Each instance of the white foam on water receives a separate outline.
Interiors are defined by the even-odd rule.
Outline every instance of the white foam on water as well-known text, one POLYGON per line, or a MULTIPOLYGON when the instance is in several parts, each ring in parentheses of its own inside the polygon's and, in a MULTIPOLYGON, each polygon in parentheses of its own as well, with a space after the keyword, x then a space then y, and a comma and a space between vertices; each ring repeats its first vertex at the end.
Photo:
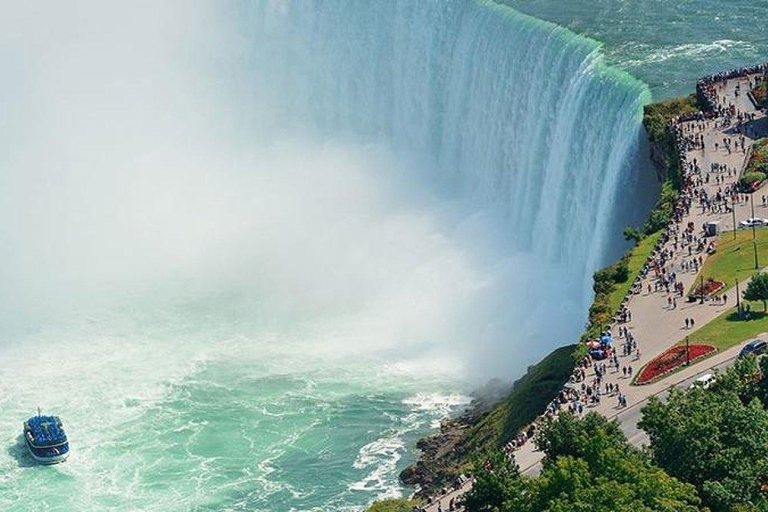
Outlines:
POLYGON ((408 443, 464 402, 459 394, 416 391, 465 389, 467 382, 516 372, 551 348, 576 339, 589 301, 591 271, 603 261, 623 186, 630 186, 645 87, 630 77, 605 68, 596 43, 484 0, 346 2, 334 0, 162 3, 141 0, 124 6, 92 1, 73 9, 19 2, 8 6, 0 22, 0 170, 0 360, 0 438, 13 447, 22 421, 38 405, 65 418, 74 451, 67 464, 51 469, 27 468, 19 451, 0 451, 0 509, 20 511, 61 499, 61 508, 171 510, 253 504, 272 497, 287 511, 328 487, 339 490, 340 498, 307 507, 329 510, 401 493, 396 472, 411 454, 408 443), (347 404, 352 414, 366 409, 372 437, 336 449, 345 462, 339 482, 307 482, 287 465, 310 461, 320 441, 311 437, 347 404), (241 461, 212 430, 217 423, 233 429, 237 449, 261 450, 241 461), (236 411, 252 405, 253 424, 226 423, 236 411), (551 297, 558 297, 557 323, 552 321, 551 297))

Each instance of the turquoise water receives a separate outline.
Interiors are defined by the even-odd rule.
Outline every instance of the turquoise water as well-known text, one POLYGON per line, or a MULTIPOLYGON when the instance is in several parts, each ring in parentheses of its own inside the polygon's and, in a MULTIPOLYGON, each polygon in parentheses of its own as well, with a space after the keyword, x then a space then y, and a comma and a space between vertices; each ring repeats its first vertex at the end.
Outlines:
MULTIPOLYGON (((650 190, 651 171, 642 168, 640 109, 650 98, 649 87, 621 69, 637 73, 657 95, 673 94, 699 73, 696 66, 680 69, 681 56, 654 57, 656 50, 688 44, 684 30, 652 37, 644 17, 614 13, 612 4, 589 14, 588 4, 571 4, 559 11, 544 1, 519 6, 543 18, 561 14, 563 23, 605 42, 606 55, 619 69, 606 65, 596 41, 484 0, 359 2, 355 0, 264 0, 223 5, 219 2, 137 2, 122 8, 95 2, 76 10, 19 5, 0 24, 0 111, 0 326, 0 510, 156 510, 321 511, 358 510, 375 498, 408 494, 396 475, 415 458, 414 441, 437 428, 441 417, 466 405, 468 391, 494 375, 512 379, 543 354, 578 337, 589 304, 591 271, 621 250, 620 228, 642 217, 650 198, 625 198, 625 190, 650 190), (34 467, 17 438, 23 420, 38 407, 62 417, 73 445, 70 460, 55 467, 34 467), (626 30, 601 34, 593 26, 613 22, 626 15, 626 30)), ((734 36, 759 49, 761 40, 734 36)), ((686 3, 682 23, 696 11, 686 3)))
POLYGON ((570 0, 565 2, 556 0, 505 0, 505 3, 525 13, 556 23, 601 42, 609 62, 637 77, 649 85, 655 98, 677 97, 691 92, 698 77, 725 70, 768 61, 768 27, 765 21, 768 14, 768 4, 758 0, 737 0, 725 2, 718 0, 685 0, 681 1, 651 0, 628 1, 622 0, 570 0))
POLYGON ((130 317, 102 312, 78 325, 49 322, 55 341, 44 331, 20 340, 3 340, 22 349, 4 348, 0 430, 6 447, 0 455, 0 505, 3 510, 109 510, 354 510, 353 503, 365 503, 372 495, 393 493, 391 473, 410 457, 407 448, 454 407, 463 403, 464 397, 444 391, 456 387, 456 379, 407 364, 386 364, 371 355, 348 356, 319 353, 312 345, 321 341, 316 335, 311 342, 287 339, 284 335, 250 332, 249 326, 221 327, 233 318, 199 303, 144 314, 132 307, 130 317), (52 467, 34 466, 17 435, 22 422, 38 403, 61 416, 68 431, 73 454, 66 463, 52 467), (189 311, 209 316, 202 321, 189 311), (66 343, 66 351, 55 348, 66 343))

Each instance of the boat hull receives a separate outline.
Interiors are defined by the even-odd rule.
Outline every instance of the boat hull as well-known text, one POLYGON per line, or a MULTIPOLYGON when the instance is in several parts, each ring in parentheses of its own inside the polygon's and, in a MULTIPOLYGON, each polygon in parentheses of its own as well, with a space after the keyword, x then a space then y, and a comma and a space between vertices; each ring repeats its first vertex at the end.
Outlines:
POLYGON ((60 463, 65 461, 68 457, 70 453, 68 449, 66 452, 51 456, 42 456, 35 453, 35 449, 27 441, 26 444, 28 451, 34 460, 42 464, 50 465, 60 463))

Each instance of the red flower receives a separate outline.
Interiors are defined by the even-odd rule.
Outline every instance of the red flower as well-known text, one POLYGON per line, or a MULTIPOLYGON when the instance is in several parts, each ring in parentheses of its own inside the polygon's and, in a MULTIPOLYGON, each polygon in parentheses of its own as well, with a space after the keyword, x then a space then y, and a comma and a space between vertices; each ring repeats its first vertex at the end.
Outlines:
POLYGON ((636 384, 646 384, 663 376, 680 366, 685 364, 689 360, 692 362, 711 353, 717 349, 710 345, 689 345, 690 353, 686 356, 686 346, 676 346, 671 348, 655 358, 646 365, 640 372, 636 380, 636 384))

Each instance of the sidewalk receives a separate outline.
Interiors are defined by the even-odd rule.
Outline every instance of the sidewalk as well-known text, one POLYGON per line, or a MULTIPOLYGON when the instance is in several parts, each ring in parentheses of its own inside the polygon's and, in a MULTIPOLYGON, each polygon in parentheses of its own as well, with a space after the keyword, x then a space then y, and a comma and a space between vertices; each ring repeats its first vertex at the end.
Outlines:
MULTIPOLYGON (((685 296, 677 299, 677 307, 668 306, 668 297, 673 296, 664 290, 647 292, 648 284, 653 291, 654 276, 650 274, 641 281, 641 294, 630 295, 627 305, 632 314, 632 321, 621 325, 631 331, 641 352, 639 361, 633 356, 619 356, 619 366, 632 366, 635 375, 646 363, 736 305, 736 294, 732 283, 726 283, 728 300, 726 305, 707 302, 703 304, 685 302, 685 296), (696 329, 685 329, 685 318, 694 318, 696 329)), ((702 179, 710 173, 710 181, 699 186, 711 196, 735 183, 754 142, 747 136, 744 149, 728 151, 723 143, 724 136, 735 141, 740 135, 733 132, 733 126, 717 127, 718 120, 684 122, 682 126, 703 135, 706 148, 686 151, 687 162, 697 162, 701 170, 702 179), (724 172, 709 173, 713 163, 736 170, 730 177, 724 172)), ((628 421, 649 397, 657 395, 703 371, 720 365, 736 357, 742 346, 738 345, 692 365, 653 384, 638 386, 630 385, 631 379, 618 370, 608 370, 603 379, 602 388, 609 383, 620 386, 620 391, 627 397, 628 407, 619 409, 617 396, 601 395, 601 404, 586 407, 584 412, 595 411, 611 419, 628 421)), ((674 249, 674 240, 670 239, 663 248, 674 254, 666 264, 667 272, 675 272, 687 293, 697 278, 697 272, 683 270, 683 262, 690 261, 693 257, 707 259, 706 251, 689 256, 687 246, 674 249)), ((743 112, 756 113, 759 119, 756 124, 768 135, 768 121, 762 113, 757 113, 745 94, 734 95, 737 83, 746 84, 747 78, 736 78, 718 86, 718 102, 725 98, 743 112)), ((720 220, 721 233, 725 234, 734 228, 733 214, 705 212, 694 198, 690 211, 677 225, 683 228, 691 221, 699 231, 705 222, 720 220)), ((529 441, 515 452, 515 459, 524 474, 533 475, 538 474, 543 454, 535 450, 535 442, 529 441)), ((734 209, 736 223, 752 216, 751 205, 747 200, 736 204, 734 209)), ((440 499, 444 510, 448 510, 449 500, 468 491, 471 487, 468 482, 463 488, 440 499)), ((768 218, 768 208, 756 203, 755 216, 768 218)), ((618 324, 613 324, 612 329, 615 345, 619 345, 618 324)), ((438 512, 437 502, 425 508, 430 512, 438 512)), ((593 370, 588 369, 586 383, 594 377, 593 370)), ((742 93, 747 88, 742 85, 742 93)))

